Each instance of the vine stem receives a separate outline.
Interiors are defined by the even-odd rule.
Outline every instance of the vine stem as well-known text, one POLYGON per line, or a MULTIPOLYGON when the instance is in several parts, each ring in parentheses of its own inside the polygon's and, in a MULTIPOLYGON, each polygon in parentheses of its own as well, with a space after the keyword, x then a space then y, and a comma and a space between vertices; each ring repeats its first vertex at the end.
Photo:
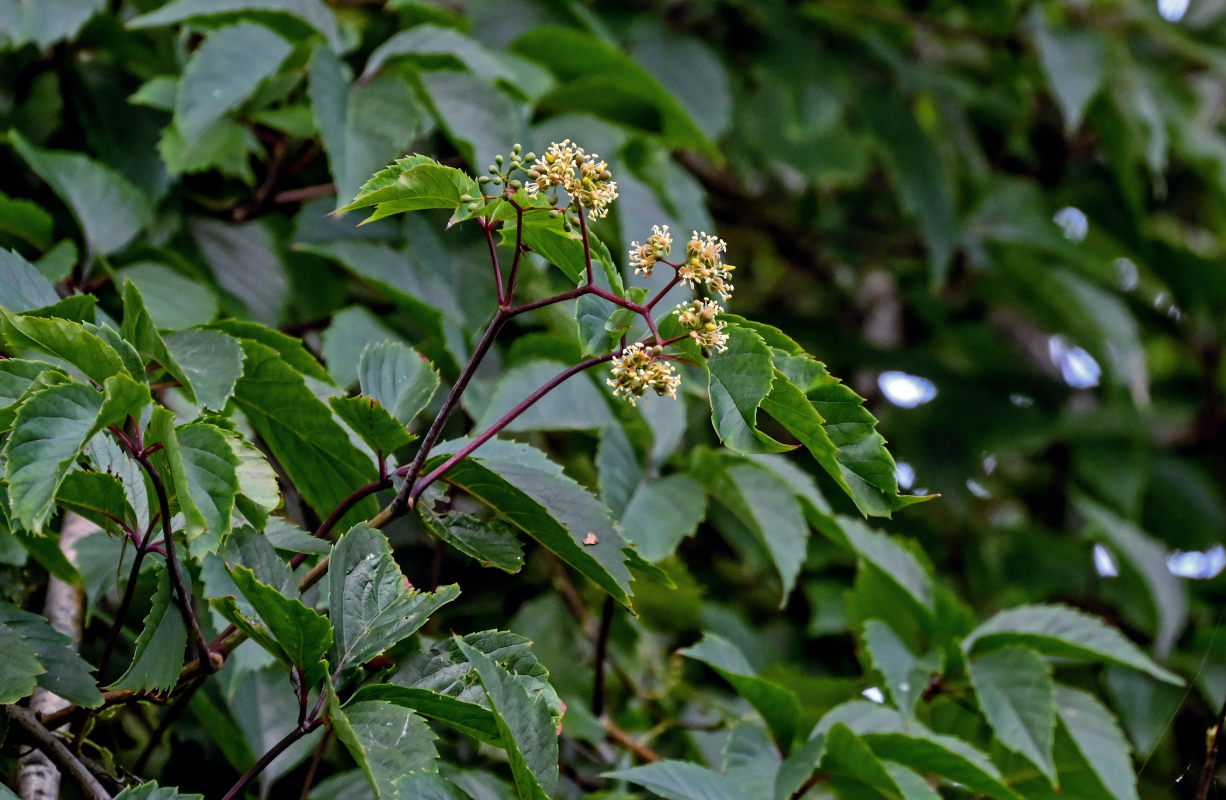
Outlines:
POLYGON ((233 785, 222 800, 234 800, 241 795, 246 786, 266 768, 282 753, 299 740, 312 732, 323 724, 319 718, 313 718, 296 727, 261 756, 259 760, 233 785))
POLYGON ((544 384, 515 406, 496 422, 454 454, 438 467, 418 481, 409 493, 409 505, 413 504, 427 488, 450 469, 499 432, 546 394, 569 378, 597 364, 612 360, 613 353, 588 359, 564 370, 544 384))
POLYGON ((149 476, 159 503, 168 570, 181 603, 181 610, 187 627, 191 631, 201 668, 208 674, 216 671, 217 667, 213 662, 212 656, 192 606, 191 595, 187 589, 175 551, 168 496, 164 482, 160 474, 144 450, 134 454, 138 462, 149 476))
MULTIPOLYGON (((351 493, 338 504, 313 534, 314 538, 321 539, 327 538, 333 529, 343 516, 355 506, 367 497, 393 485, 389 477, 384 477, 379 480, 363 486, 351 493)), ((296 569, 308 557, 308 553, 298 553, 291 559, 290 564, 291 569, 296 569)))
MULTIPOLYGON (((571 377, 595 365, 608 362, 614 358, 615 352, 587 359, 564 370, 548 381, 521 401, 488 428, 428 474, 416 482, 410 493, 410 505, 417 500, 427 487, 439 479, 449 470, 494 436, 548 393, 571 377)), ((659 342, 664 346, 686 337, 681 336, 659 342)))
POLYGON ((59 737, 55 735, 37 720, 33 712, 15 705, 7 705, 3 707, 8 716, 30 736, 41 750, 65 770, 85 796, 93 800, 110 800, 111 795, 59 737))
POLYGON ((370 521, 371 527, 381 528, 391 520, 403 515, 410 505, 410 493, 414 480, 441 433, 443 427, 458 403, 459 399, 482 360, 492 345, 496 336, 508 317, 506 310, 500 306, 449 393, 427 432, 423 437, 419 448, 412 461, 404 472, 405 481, 393 502, 370 521))
POLYGON ((483 220, 479 223, 484 233, 488 246, 497 294, 497 301, 500 308, 507 304, 507 295, 504 289, 499 260, 493 235, 494 224, 483 220))

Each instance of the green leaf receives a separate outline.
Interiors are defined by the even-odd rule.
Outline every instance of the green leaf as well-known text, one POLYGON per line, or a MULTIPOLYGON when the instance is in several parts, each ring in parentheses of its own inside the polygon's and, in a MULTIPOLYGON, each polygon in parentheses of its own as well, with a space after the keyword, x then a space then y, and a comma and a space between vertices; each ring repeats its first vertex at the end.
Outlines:
POLYGON ((378 73, 389 62, 406 57, 419 56, 412 61, 428 68, 441 62, 446 63, 441 57, 446 55, 466 66, 472 73, 492 79, 499 79, 515 83, 515 73, 476 40, 453 29, 431 24, 422 24, 400 32, 390 37, 374 50, 367 62, 364 71, 364 78, 378 73))
POLYGON ((1188 602, 1186 583, 1171 573, 1166 564, 1168 548, 1134 525, 1112 513, 1102 506, 1086 498, 1074 498, 1074 505, 1087 520, 1086 535, 1109 543, 1136 571, 1149 593, 1157 620, 1154 636, 1154 652, 1161 658, 1168 654, 1187 622, 1188 602))
POLYGON ((1086 109, 1102 87, 1107 76, 1108 44, 1099 31, 1086 28, 1052 30, 1042 23, 1042 15, 1034 12, 1029 19, 1034 28, 1034 41, 1045 77, 1062 116, 1066 133, 1073 134, 1080 128, 1086 109))
POLYGON ((358 377, 361 393, 377 400, 402 425, 406 425, 426 407, 439 385, 438 371, 415 350, 400 342, 385 341, 368 345, 363 351, 359 360, 358 377))
POLYGON ((211 322, 217 315, 219 308, 217 297, 209 287, 198 280, 194 280, 162 264, 151 262, 140 262, 117 271, 114 277, 115 285, 122 286, 126 281, 135 284, 138 288, 156 328, 162 330, 179 330, 211 322))
POLYGON ((48 370, 62 373, 57 367, 44 362, 11 358, 0 360, 0 409, 8 408, 17 403, 35 382, 39 375, 48 370))
POLYGON ((287 667, 295 666, 309 677, 322 671, 324 657, 333 642, 333 629, 327 618, 306 606, 296 598, 286 596, 282 591, 257 580, 252 570, 238 564, 229 570, 235 584, 260 617, 258 623, 237 612, 231 601, 228 607, 219 608, 227 618, 257 640, 287 667))
POLYGON ((369 223, 393 214, 426 209, 454 209, 463 202, 460 198, 465 195, 475 197, 481 194, 477 182, 460 170, 433 162, 427 163, 416 163, 402 158, 397 164, 405 163, 407 167, 400 172, 395 181, 371 190, 369 182, 350 203, 339 210, 346 211, 375 206, 375 210, 363 223, 369 223))
POLYGON ((472 664, 487 694, 501 738, 501 746, 506 750, 519 797, 523 800, 545 800, 555 793, 558 781, 558 736, 555 723, 544 697, 530 695, 524 685, 477 648, 456 636, 455 641, 461 652, 472 664))
MULTIPOLYGON (((54 222, 53 217, 39 205, 31 201, 18 198, 12 198, 0 192, 0 232, 19 238, 40 251, 46 250, 52 246, 54 222)), ((0 251, 1 260, 10 251, 0 251)))
POLYGON ((605 773, 603 777, 613 780, 623 780, 643 787, 670 800, 753 800, 746 795, 727 777, 697 764, 668 760, 664 760, 649 764, 605 773))
POLYGON ((57 367, 44 362, 12 358, 0 359, 0 432, 7 432, 15 418, 19 401, 32 389, 37 390, 57 382, 67 382, 69 379, 65 373, 57 367), (40 378, 45 373, 49 373, 46 378, 40 378))
POLYGON ((487 566, 493 566, 509 573, 519 572, 524 562, 523 548, 514 531, 508 524, 495 520, 483 520, 473 515, 455 512, 440 515, 434 512, 424 498, 416 506, 422 521, 430 532, 436 537, 487 566))
POLYGON ((1102 661, 1132 668, 1169 683, 1183 685, 1181 678, 1157 665, 1119 631, 1107 625, 1099 618, 1063 605, 1025 605, 1000 612, 974 630, 963 642, 963 652, 971 655, 1010 645, 1029 647, 1046 655, 1088 661, 1102 661))
MULTIPOLYGON (((208 218, 193 218, 189 225, 192 237, 218 285, 242 303, 242 314, 269 325, 278 324, 284 315, 290 296, 291 286, 288 268, 281 254, 282 246, 268 219, 260 219, 240 224, 231 224, 208 218)), ((234 329, 252 325, 227 321, 209 326, 241 337, 234 329)))
POLYGON ((929 617, 934 607, 934 594, 933 579, 928 568, 911 552, 887 535, 873 530, 859 520, 840 516, 836 518, 837 528, 822 525, 823 532, 833 537, 839 544, 839 533, 844 537, 847 545, 861 558, 902 589, 916 603, 918 611, 929 617))
POLYGON ((105 472, 78 470, 66 475, 58 490, 55 503, 62 508, 75 512, 113 534, 123 535, 118 523, 123 523, 136 530, 136 515, 131 507, 123 484, 118 478, 105 472))
MULTIPOLYGON (((609 424, 607 394, 596 386, 590 375, 580 373, 569 378, 530 407, 503 429, 509 432, 540 430, 594 430, 609 424)), ((500 376, 483 410, 477 415, 476 430, 487 428, 509 412, 524 399, 570 366, 555 360, 535 359, 513 365, 500 376)))
POLYGON ((342 49, 342 42, 336 19, 322 0, 173 0, 160 8, 129 20, 125 25, 132 30, 173 25, 191 20, 220 18, 224 19, 237 18, 256 19, 280 22, 285 18, 290 18, 325 36, 332 47, 338 50, 342 49))
POLYGON ((144 625, 136 643, 132 662, 128 669, 110 688, 115 689, 149 690, 155 692, 167 691, 176 685, 183 665, 187 634, 182 615, 172 601, 172 588, 168 569, 163 569, 159 572, 157 589, 153 595, 151 608, 144 620, 144 625))
POLYGON ((793 588, 805 555, 810 532, 801 507, 792 488, 775 473, 750 462, 743 462, 738 459, 729 466, 711 469, 706 475, 711 493, 739 519, 766 548, 781 579, 781 606, 785 604, 793 588))
POLYGON ((73 586, 83 585, 82 575, 59 547, 57 538, 32 532, 21 528, 15 528, 10 532, 20 545, 35 561, 52 575, 73 586))
POLYGON ((765 728, 755 722, 741 721, 733 727, 724 746, 724 775, 749 797, 769 798, 774 797, 776 778, 782 764, 783 758, 765 728))
POLYGON ((196 422, 179 427, 176 433, 183 463, 187 492, 204 521, 204 529, 197 538, 188 527, 188 543, 193 555, 215 551, 229 534, 235 497, 239 488, 237 472, 240 462, 231 447, 226 433, 211 424, 196 422))
POLYGON ((1055 705, 1060 721, 1094 773, 1115 800, 1138 800, 1137 779, 1130 756, 1130 747, 1115 718, 1096 697, 1086 692, 1064 686, 1056 686, 1055 705))
MULTIPOLYGON (((798 387, 805 391, 822 422, 824 437, 812 430, 812 419, 800 406, 798 397, 788 388, 780 386, 781 393, 770 406, 770 412, 796 436, 849 495, 865 516, 889 516, 894 511, 913 504, 930 500, 935 496, 899 496, 895 461, 886 448, 886 440, 876 431, 877 420, 864 406, 864 400, 843 383, 829 374, 824 365, 806 356, 789 360, 805 374, 804 384, 798 387), (838 473, 832 469, 826 451, 826 439, 837 448, 838 473)), ((779 367, 786 374, 788 365, 784 364, 779 367)), ((777 365, 789 359, 777 359, 777 365)))
POLYGON ((800 723, 800 706, 798 698, 792 691, 758 676, 741 651, 731 642, 715 634, 705 633, 703 639, 695 645, 681 650, 680 654, 707 664, 731 684, 738 694, 756 709, 767 723, 781 751, 785 754, 790 751, 800 723))
POLYGON ((727 350, 713 352, 707 361, 712 423, 722 442, 731 450, 742 453, 782 452, 793 448, 771 438, 757 429, 757 410, 771 392, 774 375, 771 351, 762 337, 752 330, 736 325, 728 325, 727 330, 727 350))
POLYGON ((92 667, 77 654, 71 639, 53 629, 44 617, 28 612, 8 603, 0 602, 0 628, 17 634, 34 653, 45 671, 35 676, 37 685, 60 696, 71 703, 90 708, 101 706, 103 698, 91 673, 92 667))
POLYGON ((288 564, 278 555, 271 540, 248 526, 236 530, 231 538, 227 541, 221 554, 225 564, 231 566, 240 565, 250 569, 258 581, 280 591, 287 596, 296 598, 300 596, 296 579, 288 564))
POLYGON ((52 512, 56 495, 61 483, 95 429, 102 403, 101 395, 89 386, 77 383, 42 388, 28 397, 17 411, 14 429, 4 447, 5 477, 8 484, 14 522, 37 534, 52 512))
POLYGON ((396 74, 381 75, 351 86, 342 61, 331 48, 316 47, 309 64, 310 78, 308 89, 312 114, 324 146, 335 183, 338 209, 357 194, 369 177, 405 151, 430 123, 408 83, 396 74))
POLYGON ((855 700, 836 707, 825 715, 815 730, 814 735, 824 734, 837 724, 842 723, 864 740, 878 758, 900 764, 923 774, 933 773, 963 785, 975 792, 1001 800, 1020 800, 1019 796, 1002 782, 1000 772, 985 754, 966 742, 956 737, 934 733, 915 720, 907 721, 897 712, 867 701, 855 700))
POLYGON ((982 710, 997 737, 1007 748, 1024 756, 1041 770, 1055 788, 1059 786, 1053 754, 1056 717, 1056 693, 1050 665, 1034 651, 1020 647, 1004 647, 969 661, 968 671, 982 710))
MULTIPOLYGON (((377 479, 377 472, 371 460, 351 443, 347 433, 333 418, 331 411, 306 385, 301 374, 271 348, 251 340, 244 340, 243 347, 246 357, 243 376, 236 385, 232 402, 241 410, 307 502, 322 517, 326 516, 353 490, 377 479)), ((374 516, 377 510, 374 500, 368 499, 357 505, 346 519, 364 519, 374 516)))
POLYGON ((332 710, 332 720, 337 734, 367 777, 378 798, 397 798, 395 782, 399 777, 420 770, 435 770, 438 757, 434 742, 436 736, 424 720, 405 708, 382 701, 369 700, 348 703, 342 708, 332 710), (344 724, 337 724, 339 720, 338 711, 344 718, 344 724))
POLYGON ((604 298, 591 294, 586 294, 577 299, 575 313, 580 346, 584 355, 594 355, 608 353, 616 348, 621 336, 629 330, 629 320, 623 321, 623 312, 627 311, 604 298))
POLYGON ((33 263, 34 267, 49 280, 57 283, 66 279, 78 262, 78 255, 77 248, 73 240, 67 239, 58 242, 33 263))
POLYGON ((923 695, 933 675, 940 674, 940 664, 932 657, 917 658, 885 620, 871 619, 865 623, 864 639, 873 664, 885 679, 887 689, 896 706, 906 718, 913 719, 915 706, 923 695))
POLYGON ((263 79, 274 73, 292 50, 290 43, 267 27, 251 22, 221 28, 209 34, 195 50, 183 71, 178 84, 175 108, 174 123, 187 140, 195 139, 214 122, 249 98, 263 79))
POLYGON ((204 800, 204 795, 180 793, 176 788, 164 787, 159 787, 156 782, 148 782, 136 786, 128 787, 115 796, 112 800, 204 800))
POLYGON ((127 372, 124 362, 115 348, 77 322, 57 318, 45 319, 32 316, 18 316, 0 307, 0 313, 3 317, 3 337, 8 346, 22 352, 32 350, 59 358, 75 367, 97 384, 102 385, 109 376, 127 372))
POLYGON ((0 248, 0 306, 14 312, 24 312, 52 305, 59 302, 60 298, 54 287, 42 274, 17 253, 0 248))
POLYGON ((219 412, 223 410, 243 372, 244 353, 240 343, 233 337, 215 330, 191 329, 167 334, 163 338, 166 352, 172 361, 176 363, 179 371, 178 377, 189 390, 202 408, 219 412))
MULTIPOLYGON (((489 506, 495 514, 534 538, 623 604, 628 604, 630 574, 625 565, 624 541, 609 518, 607 510, 591 493, 565 475, 560 467, 539 451, 522 444, 492 439, 479 449, 476 456, 467 458, 449 470, 443 479, 489 506)), ((458 450, 463 442, 450 442, 436 447, 427 469, 434 469, 444 460, 445 454, 458 450)))
POLYGON ((951 184, 943 169, 941 155, 932 139, 900 95, 874 87, 860 93, 856 106, 883 149, 886 162, 892 173, 899 198, 905 209, 916 216, 928 253, 931 286, 937 287, 944 285, 957 240, 958 229, 951 184))
POLYGON ((373 398, 365 396, 355 397, 331 397, 328 401, 335 414, 374 451, 385 456, 412 442, 416 437, 408 433, 403 424, 394 419, 387 409, 373 398))
POLYGON ((143 531, 147 529, 150 521, 149 500, 149 492, 146 483, 146 475, 139 465, 108 435, 96 435, 89 442, 86 451, 95 470, 112 475, 120 481, 129 506, 135 515, 136 530, 143 531))
POLYGON ((153 214, 149 198, 123 176, 78 152, 44 150, 34 146, 14 130, 9 132, 9 139, 17 153, 70 207, 81 226, 90 248, 102 254, 109 254, 122 250, 149 222, 153 214))
POLYGON ((858 737, 845 725, 840 723, 835 725, 825 735, 825 747, 820 764, 822 771, 843 779, 851 779, 861 785, 856 787, 856 793, 867 791, 888 797, 894 797, 901 793, 888 772, 865 742, 858 737))
POLYGON ((658 562, 672 555, 681 541, 695 533, 700 522, 705 518, 707 509, 706 494, 700 484, 688 475, 676 474, 643 481, 635 491, 621 516, 622 527, 642 558, 650 562, 658 562))
POLYGON ((302 340, 288 335, 260 323, 234 319, 224 319, 208 325, 208 329, 221 331, 240 340, 249 340, 273 349, 279 357, 295 370, 315 380, 332 386, 332 381, 327 371, 303 344, 302 340))
POLYGON ((454 784, 448 781, 437 773, 418 771, 405 774, 395 779, 393 783, 399 800, 471 800, 470 796, 454 784))
POLYGON ((37 685, 38 677, 46 672, 34 650, 18 631, 5 625, 0 625, 0 650, 6 655, 0 662, 0 704, 8 704, 15 703, 31 695, 37 685))
POLYGON ((346 533, 333 548, 328 575, 329 608, 335 631, 335 647, 331 661, 337 670, 362 664, 416 632, 436 610, 460 595, 457 585, 440 587, 436 592, 420 592, 411 587, 394 560, 386 536, 365 524, 359 524, 346 533))
MULTIPOLYGON (((427 717, 441 721, 474 738, 492 744, 501 743, 499 729, 489 708, 486 694, 477 681, 473 664, 464 656, 452 637, 432 645, 427 651, 407 658, 387 684, 365 686, 355 695, 354 700, 373 698, 383 699, 411 708, 427 717)), ((489 630, 466 635, 462 638, 468 645, 481 651, 514 676, 531 696, 543 696, 556 717, 561 716, 561 702, 548 682, 548 672, 534 656, 527 638, 508 631, 489 630)))
MULTIPOLYGON (((573 284, 583 283, 587 272, 587 263, 580 230, 576 227, 568 228, 563 216, 555 217, 544 211, 534 211, 523 216, 523 241, 535 252, 560 269, 573 284)), ((593 267, 599 267, 611 280, 614 293, 620 295, 624 292, 620 274, 613 264, 609 251, 589 228, 589 237, 593 267)), ((513 224, 502 228, 501 235, 503 245, 513 245, 516 240, 516 229, 513 224)))
POLYGON ((672 147, 695 148, 710 158, 716 157, 714 148, 704 133, 675 98, 655 78, 619 49, 588 33, 574 29, 546 25, 532 28, 511 45, 514 51, 549 68, 559 80, 560 86, 538 101, 547 108, 564 108, 569 111, 588 111, 620 125, 637 125, 660 135, 672 147))

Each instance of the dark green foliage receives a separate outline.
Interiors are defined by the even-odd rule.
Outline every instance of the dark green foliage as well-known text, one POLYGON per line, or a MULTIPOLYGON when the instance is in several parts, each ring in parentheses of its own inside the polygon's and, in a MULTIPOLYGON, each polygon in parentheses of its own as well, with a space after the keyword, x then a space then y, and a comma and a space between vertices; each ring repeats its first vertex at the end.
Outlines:
POLYGON ((199 0, 0 0, 0 325, 0 798, 27 746, 45 748, 79 795, 127 799, 278 797, 480 800, 662 797, 674 800, 931 800, 942 797, 1108 800, 1213 796, 1204 735, 1222 704, 1223 453, 1226 431, 1222 269, 1224 16, 1209 3, 699 2, 199 0), (83 591, 84 633, 78 647, 39 614, 51 579, 83 591), (44 724, 23 711, 41 688, 75 705, 44 724), (100 529, 62 549, 74 516, 100 529))

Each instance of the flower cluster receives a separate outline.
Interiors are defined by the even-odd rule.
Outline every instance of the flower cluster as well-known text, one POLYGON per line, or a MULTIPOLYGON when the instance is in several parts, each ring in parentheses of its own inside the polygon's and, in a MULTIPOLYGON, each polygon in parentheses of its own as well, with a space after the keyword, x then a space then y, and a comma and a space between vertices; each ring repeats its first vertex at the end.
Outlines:
POLYGON ((528 179, 526 189, 530 196, 560 186, 573 199, 589 210, 592 218, 601 218, 607 214, 608 206, 618 195, 616 182, 612 181, 606 161, 598 161, 597 154, 589 154, 568 139, 560 143, 552 143, 547 151, 526 172, 528 179))
POLYGON ((650 276, 657 261, 669 255, 673 241, 668 225, 652 226, 653 234, 647 238, 645 243, 641 244, 637 241, 632 241, 629 255, 630 265, 635 268, 635 273, 650 276))
POLYGON ((714 349, 721 352, 726 350, 727 335, 723 332, 727 324, 716 319, 724 310, 718 303, 709 299, 680 303, 674 310, 682 327, 689 331, 689 335, 705 349, 714 349))
POLYGON ((708 291, 719 294, 726 301, 735 287, 729 282, 735 266, 723 263, 722 258, 726 248, 724 240, 694 230, 691 240, 687 243, 686 260, 678 269, 678 276, 681 282, 692 288, 697 284, 702 283, 708 291))
POLYGON ((626 347, 621 354, 613 359, 612 377, 605 382, 614 388, 614 395, 624 395, 631 404, 635 406, 637 398, 643 397, 649 387, 661 396, 675 397, 676 390, 680 383, 680 376, 675 373, 671 363, 659 357, 663 351, 663 347, 657 346, 647 349, 639 342, 626 347))

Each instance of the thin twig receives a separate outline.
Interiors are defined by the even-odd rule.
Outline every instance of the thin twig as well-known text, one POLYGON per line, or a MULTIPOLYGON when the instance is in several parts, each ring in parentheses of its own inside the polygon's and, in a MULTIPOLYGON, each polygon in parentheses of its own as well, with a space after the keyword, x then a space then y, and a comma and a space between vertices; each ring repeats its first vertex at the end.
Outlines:
POLYGON ((170 576, 181 603, 181 610, 188 629, 191 633, 202 669, 207 673, 213 673, 218 667, 213 662, 210 652, 192 605, 192 599, 182 575, 175 550, 167 490, 160 474, 144 451, 135 454, 136 459, 149 476, 157 497, 162 518, 163 537, 166 550, 165 556, 170 576))
POLYGON ((261 773, 266 768, 282 753, 300 739, 308 735, 324 723, 319 719, 312 719, 303 724, 296 727, 267 751, 260 758, 231 788, 222 800, 233 800, 241 795, 247 784, 261 773))
MULTIPOLYGON (((327 538, 335 526, 346 513, 367 497, 392 486, 390 478, 384 477, 379 480, 359 488, 343 499, 333 510, 314 533, 314 538, 321 539, 327 538)), ((308 553, 298 553, 291 559, 290 564, 291 569, 296 569, 307 557, 308 553)))
POLYGON ((1202 767, 1195 800, 1207 800, 1209 791, 1214 781, 1217 754, 1219 749, 1223 726, 1226 722, 1226 698, 1224 698, 1213 727, 1209 730, 1207 748, 1204 763, 1202 767))
POLYGON ((611 360, 614 354, 590 358, 564 370, 541 386, 478 436, 472 440, 443 463, 418 481, 411 491, 409 497, 409 504, 413 504, 426 488, 441 477, 449 470, 496 434, 550 391, 572 376, 581 372, 592 366, 611 360))
POLYGON ((142 566, 143 560, 148 551, 147 546, 148 536, 145 540, 137 543, 132 566, 130 570, 129 578, 116 613, 114 621, 108 633, 96 674, 100 680, 105 680, 105 674, 134 597, 140 570, 142 566))
POLYGON ((78 757, 74 755, 64 742, 39 722, 33 713, 14 704, 2 707, 12 720, 25 730, 36 746, 58 765, 73 781, 85 796, 93 800, 110 800, 110 795, 78 757))
POLYGON ((501 272, 499 259, 493 235, 495 224, 491 222, 481 221, 480 225, 487 241, 496 289, 498 307, 503 307, 507 303, 501 272))
POLYGON ((409 495, 416 477, 442 431, 444 425, 457 405, 461 396, 507 318, 506 312, 499 308, 460 374, 427 432, 423 437, 418 450, 408 468, 404 471, 405 481, 393 502, 369 522, 372 527, 381 528, 393 519, 400 517, 407 511, 410 504, 409 495))
MULTIPOLYGON (((74 650, 79 649, 82 635, 83 594, 80 588, 52 575, 48 580, 43 611, 53 629, 70 638, 74 650)), ((54 763, 40 750, 36 749, 18 759, 17 772, 17 794, 23 800, 60 796, 61 773, 54 763)), ((74 553, 76 542, 99 529, 94 523, 72 512, 64 512, 58 546, 69 561, 75 561, 74 553)), ((29 711, 38 716, 52 713, 70 705, 66 700, 48 689, 36 687, 28 705, 29 711)))
POLYGON ((508 305, 512 300, 516 287, 522 256, 526 249, 523 240, 523 208, 513 203, 516 209, 516 221, 517 219, 515 250, 508 281, 507 289, 505 295, 505 301, 508 305))
POLYGON ((305 776, 303 781, 303 785, 299 796, 299 800, 307 800, 314 783, 315 776, 319 765, 331 740, 332 732, 330 727, 324 733, 314 751, 305 776))
POLYGON ((605 700, 605 663, 607 658, 608 646, 615 609, 615 603, 612 595, 607 595, 603 604, 600 623, 595 644, 594 659, 594 682, 592 700, 592 712, 596 717, 600 717, 604 714, 605 700))
POLYGON ((609 739, 632 753, 645 762, 652 763, 664 760, 661 756, 648 746, 639 741, 606 717, 602 720, 602 724, 609 739))
POLYGON ((138 757, 131 768, 131 772, 137 775, 141 774, 163 737, 169 729, 179 718, 188 706, 195 691, 199 686, 203 685, 201 681, 195 681, 183 692, 177 696, 174 702, 162 716, 138 757))

